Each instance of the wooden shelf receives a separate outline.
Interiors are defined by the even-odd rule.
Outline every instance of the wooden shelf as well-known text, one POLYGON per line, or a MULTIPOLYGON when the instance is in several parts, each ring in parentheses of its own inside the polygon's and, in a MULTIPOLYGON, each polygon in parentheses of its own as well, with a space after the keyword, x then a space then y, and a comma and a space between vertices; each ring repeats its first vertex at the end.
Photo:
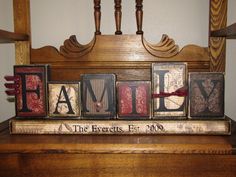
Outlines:
POLYGON ((211 33, 211 37, 226 37, 228 39, 236 39, 236 23, 233 24, 225 28, 218 30, 212 31, 211 33))
POLYGON ((48 177, 55 176, 59 177, 66 176, 74 177, 79 175, 82 176, 112 176, 116 177, 121 176, 132 177, 137 176, 158 176, 177 177, 190 176, 194 177, 203 176, 222 176, 235 176, 236 172, 236 158, 235 154, 236 136, 236 123, 232 121, 232 136, 178 136, 174 135, 158 136, 149 135, 127 136, 111 135, 107 136, 103 135, 33 135, 9 135, 8 121, 0 124, 0 176, 8 177, 13 176, 32 176, 32 174, 36 174, 41 177, 48 177))
POLYGON ((0 43, 12 43, 16 41, 26 41, 30 38, 29 37, 27 34, 23 34, 11 32, 3 30, 0 29, 0 43))

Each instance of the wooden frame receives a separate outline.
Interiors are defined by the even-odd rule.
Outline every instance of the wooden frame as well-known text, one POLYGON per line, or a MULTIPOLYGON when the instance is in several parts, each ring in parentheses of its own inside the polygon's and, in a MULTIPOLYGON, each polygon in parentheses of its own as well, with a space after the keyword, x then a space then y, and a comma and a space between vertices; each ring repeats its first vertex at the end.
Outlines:
MULTIPOLYGON (((58 136, 17 136, 9 135, 9 121, 0 124, 0 152, 1 156, 0 165, 0 176, 29 176, 33 174, 40 176, 78 176, 78 171, 81 176, 169 176, 235 176, 236 155, 236 123, 232 122, 232 136, 115 136, 98 136, 94 135, 80 136, 68 136, 64 135, 58 136)), ((137 35, 121 35, 121 0, 115 0, 116 35, 101 35, 100 27, 101 15, 101 0, 94 0, 95 34, 94 38, 88 45, 80 45, 74 35, 66 40, 59 51, 54 47, 47 46, 40 49, 31 49, 30 15, 30 0, 13 0, 14 8, 14 17, 15 31, 11 32, 0 30, 0 43, 16 42, 16 64, 43 64, 47 63, 52 65, 52 80, 79 80, 80 74, 93 73, 117 73, 117 80, 127 80, 127 74, 130 80, 150 80, 151 63, 161 61, 179 61, 188 63, 188 71, 225 71, 225 60, 226 38, 235 39, 236 33, 235 22, 232 26, 226 27, 227 0, 209 0, 210 5, 209 14, 209 41, 208 46, 204 47, 189 44, 180 50, 173 40, 165 34, 157 45, 153 45, 145 40, 142 34, 143 0, 136 0, 136 7, 137 35)))
MULTIPOLYGON (((143 9, 142 0, 136 0, 137 33, 142 35, 101 35, 100 27, 101 15, 101 9, 100 0, 94 0, 95 34, 94 38, 88 45, 80 45, 74 35, 69 38, 70 39, 65 40, 64 44, 59 51, 53 47, 44 47, 40 49, 30 49, 30 39, 25 45, 24 42, 16 43, 16 64, 31 63, 48 63, 52 65, 52 80, 58 80, 58 73, 68 73, 63 75, 61 79, 65 80, 78 78, 80 74, 88 73, 92 73, 94 68, 98 69, 98 73, 111 73, 113 70, 118 76, 118 80, 124 80, 125 75, 131 74, 130 80, 150 80, 149 72, 151 67, 151 62, 164 61, 180 61, 187 62, 190 71, 225 71, 225 38, 211 37, 211 33, 209 31, 209 47, 202 47, 194 45, 188 45, 180 50, 173 40, 166 35, 164 35, 159 43, 155 45, 150 44, 144 39, 142 29, 142 23, 143 9), (133 50, 127 53, 127 45, 132 46, 133 50), (134 57, 133 53, 138 51, 136 57, 134 57), (111 54, 110 47, 114 50, 111 54), (118 61, 114 63, 111 61, 113 60, 118 61)), ((18 1, 14 0, 15 32, 20 32, 25 33, 30 36, 30 25, 29 0, 22 0, 18 1)), ((209 18, 210 31, 217 30, 226 27, 227 0, 210 0, 210 20, 209 18)), ((121 1, 115 1, 115 6, 116 34, 122 34, 121 27, 121 1)))

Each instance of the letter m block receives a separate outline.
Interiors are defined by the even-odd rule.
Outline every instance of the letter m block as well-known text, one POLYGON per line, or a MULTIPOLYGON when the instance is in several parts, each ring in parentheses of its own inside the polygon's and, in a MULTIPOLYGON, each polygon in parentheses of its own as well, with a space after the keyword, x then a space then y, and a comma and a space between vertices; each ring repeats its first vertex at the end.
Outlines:
POLYGON ((85 74, 81 76, 82 80, 82 111, 83 117, 88 118, 96 119, 107 118, 114 118, 116 114, 116 106, 115 85, 115 75, 111 74, 85 74))
POLYGON ((19 78, 19 82, 16 97, 16 117, 43 117, 47 116, 46 86, 46 85, 48 78, 48 65, 17 65, 15 66, 14 67, 14 75, 19 78))

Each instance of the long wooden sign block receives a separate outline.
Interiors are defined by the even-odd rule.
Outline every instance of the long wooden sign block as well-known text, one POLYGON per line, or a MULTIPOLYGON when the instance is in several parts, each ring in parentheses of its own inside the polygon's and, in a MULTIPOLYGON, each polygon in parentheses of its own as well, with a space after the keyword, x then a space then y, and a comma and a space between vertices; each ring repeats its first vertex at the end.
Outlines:
POLYGON ((201 120, 203 121, 195 120, 154 120, 138 121, 106 120, 23 120, 13 119, 10 123, 10 130, 12 134, 116 134, 120 135, 145 134, 195 134, 199 135, 203 134, 208 135, 226 135, 230 134, 230 120, 217 120, 213 121, 201 120))

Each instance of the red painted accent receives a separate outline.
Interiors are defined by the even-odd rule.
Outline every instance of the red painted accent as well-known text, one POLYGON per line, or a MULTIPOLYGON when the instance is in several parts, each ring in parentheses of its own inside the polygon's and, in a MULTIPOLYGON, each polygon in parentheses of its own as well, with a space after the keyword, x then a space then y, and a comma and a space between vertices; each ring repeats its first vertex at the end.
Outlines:
POLYGON ((175 96, 184 97, 188 95, 188 92, 186 88, 184 87, 182 87, 178 89, 174 92, 169 93, 161 92, 158 94, 154 94, 156 93, 152 94, 152 98, 157 98, 164 97, 175 96))

